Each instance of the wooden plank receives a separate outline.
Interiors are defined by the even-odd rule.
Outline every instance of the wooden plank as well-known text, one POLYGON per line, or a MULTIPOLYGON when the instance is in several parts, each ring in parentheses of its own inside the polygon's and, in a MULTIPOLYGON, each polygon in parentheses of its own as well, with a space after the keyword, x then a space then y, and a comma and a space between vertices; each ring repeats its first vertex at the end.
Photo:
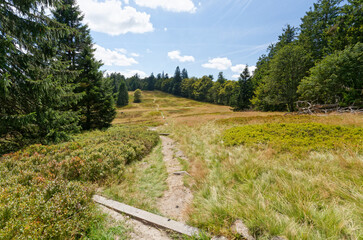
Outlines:
POLYGON ((199 229, 187 225, 183 223, 179 222, 157 215, 125 204, 112 200, 103 197, 98 195, 93 195, 93 199, 95 202, 105 206, 118 212, 124 213, 128 215, 133 218, 150 223, 151 224, 164 228, 172 230, 176 232, 190 236, 195 236, 200 233, 199 229))

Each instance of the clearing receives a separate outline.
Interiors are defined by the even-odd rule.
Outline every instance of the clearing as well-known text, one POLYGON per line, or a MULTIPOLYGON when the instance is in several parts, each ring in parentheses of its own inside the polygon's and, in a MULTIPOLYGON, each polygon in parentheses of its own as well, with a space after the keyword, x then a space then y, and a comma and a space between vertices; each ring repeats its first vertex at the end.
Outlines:
MULTIPOLYGON (((143 124, 149 126, 158 126, 158 133, 170 133, 169 137, 162 137, 162 144, 157 147, 159 159, 177 159, 180 165, 171 169, 175 161, 171 163, 159 161, 157 170, 148 177, 161 187, 151 186, 151 189, 137 187, 132 190, 125 191, 122 187, 112 186, 113 192, 106 188, 107 195, 127 203, 133 203, 140 208, 177 219, 185 220, 189 224, 215 235, 222 235, 231 239, 239 236, 230 228, 236 220, 241 219, 255 238, 268 239, 277 236, 293 239, 360 239, 363 235, 363 175, 362 138, 363 116, 354 114, 300 116, 281 113, 245 112, 232 112, 229 107, 197 102, 156 91, 143 93, 142 103, 135 104, 119 109, 114 124, 143 124), (287 131, 288 139, 285 148, 280 148, 267 139, 261 141, 253 136, 253 131, 260 132, 272 127, 286 129, 285 124, 296 129, 299 134, 292 135, 287 131), (172 200, 174 187, 170 187, 172 172, 182 170, 189 173, 179 177, 183 182, 184 190, 176 188, 174 192, 177 196, 183 196, 189 202, 190 195, 189 188, 193 195, 191 204, 184 205, 172 200), (232 139, 239 144, 228 145, 224 140, 234 128, 243 132, 247 125, 247 131, 252 131, 252 135, 245 139, 232 139), (315 132, 313 143, 300 140, 303 135, 309 141, 309 132, 312 128, 315 132), (344 128, 344 136, 334 134, 339 130, 339 126, 344 128), (176 145, 186 154, 178 156, 176 145), (180 211, 175 208, 167 209, 174 205, 181 206, 180 211), (325 140, 329 139, 329 144, 319 144, 325 140), (323 129, 322 133, 318 131, 320 125, 323 129), (142 193, 153 190, 153 194, 142 193)), ((125 184, 138 178, 143 165, 150 166, 149 160, 142 160, 132 171, 131 178, 125 177, 125 184)), ((146 184, 139 179, 137 185, 146 184)), ((278 138, 281 144, 285 144, 282 139, 278 138)), ((277 136, 271 135, 272 140, 277 136)))

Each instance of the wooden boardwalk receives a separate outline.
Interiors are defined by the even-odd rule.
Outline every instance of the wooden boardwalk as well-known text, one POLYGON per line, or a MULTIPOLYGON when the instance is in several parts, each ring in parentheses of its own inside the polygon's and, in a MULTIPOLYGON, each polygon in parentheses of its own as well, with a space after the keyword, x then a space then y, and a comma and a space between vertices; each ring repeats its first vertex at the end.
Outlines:
POLYGON ((167 229, 172 230, 178 233, 184 234, 190 236, 198 236, 200 232, 199 229, 189 226, 183 223, 179 222, 157 215, 125 204, 112 200, 103 197, 98 195, 94 195, 93 200, 97 203, 107 207, 118 212, 123 213, 131 217, 156 226, 167 229))

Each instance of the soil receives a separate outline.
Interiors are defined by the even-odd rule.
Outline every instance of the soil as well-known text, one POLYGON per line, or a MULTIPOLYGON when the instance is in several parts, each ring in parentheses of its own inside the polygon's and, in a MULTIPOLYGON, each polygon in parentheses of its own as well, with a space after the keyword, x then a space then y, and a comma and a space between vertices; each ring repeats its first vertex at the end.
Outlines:
POLYGON ((192 192, 188 188, 184 186, 183 180, 184 174, 178 175, 173 173, 180 172, 182 168, 177 158, 185 158, 183 154, 177 147, 175 142, 170 137, 160 136, 162 141, 162 147, 163 159, 165 163, 167 169, 168 175, 167 182, 168 186, 168 190, 164 192, 163 196, 158 203, 158 208, 164 216, 166 216, 178 221, 184 222, 187 218, 186 213, 188 206, 191 202, 193 198, 192 192))

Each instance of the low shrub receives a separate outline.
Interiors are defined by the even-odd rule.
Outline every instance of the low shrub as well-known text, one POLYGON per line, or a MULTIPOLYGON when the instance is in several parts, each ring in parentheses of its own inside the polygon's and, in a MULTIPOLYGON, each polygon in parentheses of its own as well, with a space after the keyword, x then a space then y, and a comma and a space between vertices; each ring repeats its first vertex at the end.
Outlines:
POLYGON ((47 146, 43 145, 32 145, 20 151, 2 156, 0 162, 0 239, 74 239, 81 238, 87 235, 91 224, 95 216, 91 198, 93 193, 92 183, 102 184, 103 179, 111 178, 120 179, 123 173, 126 164, 139 160, 144 156, 149 153, 158 141, 158 134, 137 126, 129 127, 111 127, 106 131, 97 131, 89 132, 75 136, 73 141, 60 144, 47 146))
POLYGON ((234 127, 226 131, 223 136, 224 144, 228 146, 237 145, 257 146, 261 144, 268 145, 278 150, 296 152, 318 150, 344 149, 348 148, 349 149, 363 151, 363 128, 355 127, 349 127, 329 125, 314 123, 289 123, 285 124, 273 123, 271 124, 257 124, 234 127))

